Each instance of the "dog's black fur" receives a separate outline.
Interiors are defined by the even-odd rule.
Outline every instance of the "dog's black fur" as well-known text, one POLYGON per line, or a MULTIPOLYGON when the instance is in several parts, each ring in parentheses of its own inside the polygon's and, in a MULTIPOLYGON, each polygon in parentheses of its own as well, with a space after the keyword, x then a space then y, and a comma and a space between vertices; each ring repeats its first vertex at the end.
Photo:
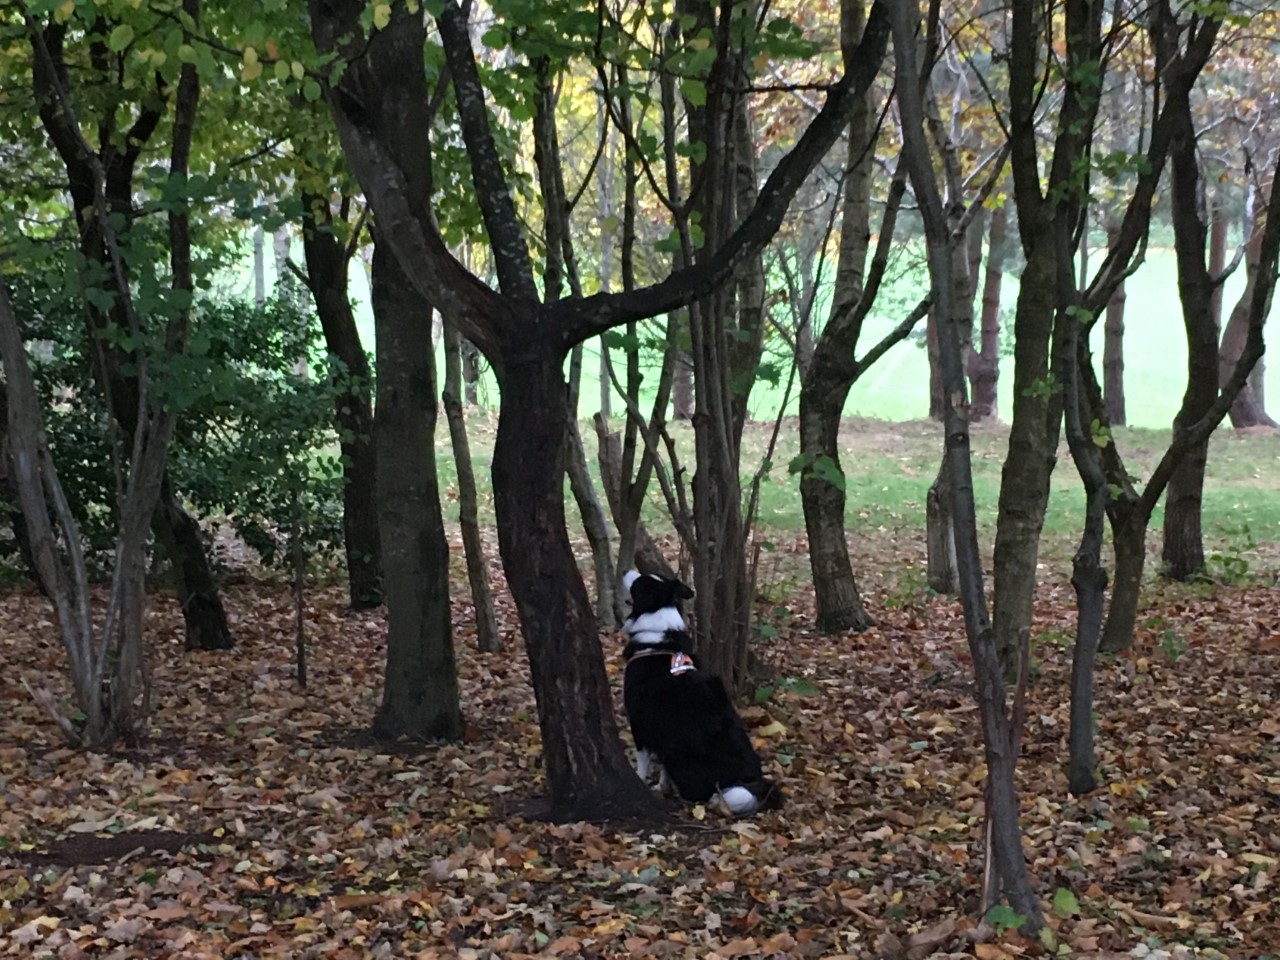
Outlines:
POLYGON ((694 596, 692 590, 678 580, 630 572, 624 580, 631 593, 632 613, 623 626, 629 636, 625 651, 624 704, 637 750, 637 773, 647 779, 650 758, 655 756, 683 799, 703 803, 719 792, 733 812, 744 815, 781 804, 781 792, 763 776, 761 761, 719 677, 699 669, 680 611, 680 602, 694 596))

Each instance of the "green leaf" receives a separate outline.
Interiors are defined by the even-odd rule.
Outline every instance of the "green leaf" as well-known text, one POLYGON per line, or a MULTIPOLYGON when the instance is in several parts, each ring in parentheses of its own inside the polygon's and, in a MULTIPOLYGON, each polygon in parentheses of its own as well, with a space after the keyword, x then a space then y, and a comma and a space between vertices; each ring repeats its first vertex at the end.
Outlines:
POLYGON ((108 38, 108 48, 115 52, 119 52, 128 47, 133 40, 135 35, 134 28, 129 24, 120 24, 111 31, 108 38))
POLYGON ((702 81, 694 78, 690 78, 683 81, 681 88, 683 94, 686 100, 693 106, 705 106, 707 99, 707 93, 705 83, 702 81))
POLYGON ((322 92, 320 85, 315 79, 309 78, 303 83, 302 90, 303 97, 310 102, 314 102, 320 99, 322 92))
POLYGON ((1026 918, 1005 904, 999 904, 992 907, 985 916, 985 920, 994 927, 998 935, 1010 929, 1017 929, 1025 922, 1026 918))
POLYGON ((1055 890, 1053 901, 1053 910, 1056 915, 1065 919, 1080 913, 1080 907, 1077 897, 1070 889, 1060 887, 1055 890))

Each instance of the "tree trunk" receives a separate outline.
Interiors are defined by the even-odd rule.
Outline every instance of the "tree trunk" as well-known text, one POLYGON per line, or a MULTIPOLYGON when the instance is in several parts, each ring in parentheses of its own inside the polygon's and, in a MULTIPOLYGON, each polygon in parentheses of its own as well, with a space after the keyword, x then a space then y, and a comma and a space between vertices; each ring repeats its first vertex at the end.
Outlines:
MULTIPOLYGON (((41 51, 49 53, 49 62, 39 55, 32 76, 42 121, 66 168, 70 192, 75 209, 82 211, 95 207, 94 182, 100 179, 104 206, 127 225, 133 218, 133 178, 138 156, 168 107, 162 99, 146 104, 135 123, 126 149, 103 144, 95 155, 62 108, 65 99, 56 93, 66 70, 62 50, 65 28, 52 26, 44 35, 41 51)), ((99 346, 91 363, 113 417, 123 437, 133 437, 139 420, 137 381, 129 370, 141 362, 137 353, 121 349, 110 331, 130 331, 117 282, 101 280, 118 274, 127 279, 128 264, 111 262, 105 232, 97 217, 79 218, 79 248, 102 297, 86 304, 85 323, 90 342, 99 346)), ((208 557, 196 523, 185 511, 165 476, 162 481, 163 499, 149 523, 174 572, 176 591, 183 608, 187 649, 228 649, 234 645, 208 557)))
POLYGON ((343 526, 350 604, 353 609, 367 609, 382 603, 379 528, 374 494, 377 474, 376 447, 373 435, 372 376, 352 310, 347 279, 351 253, 333 231, 333 219, 326 199, 312 194, 304 194, 303 238, 308 284, 314 299, 330 359, 329 379, 335 386, 335 418, 342 457, 343 481, 343 526))
MULTIPOLYGON (((602 484, 615 521, 623 512, 623 498, 621 437, 615 432, 610 432, 602 414, 597 414, 595 420, 598 448, 597 455, 602 484)), ((638 572, 655 574, 668 578, 676 577, 677 573, 668 562, 660 547, 648 532, 642 521, 637 521, 634 528, 634 556, 628 556, 620 547, 618 568, 622 569, 633 561, 638 572)))
POLYGON ((444 327, 445 380, 442 401, 449 427, 459 490, 459 520, 464 548, 474 616, 478 649, 485 652, 499 651, 502 646, 497 626, 479 523, 477 490, 461 398, 461 339, 455 327, 446 320, 444 327))
POLYGON ((159 498, 151 523, 157 542, 174 566, 174 584, 184 617, 186 649, 191 650, 219 650, 233 648, 234 642, 209 561, 199 526, 182 507, 173 490, 166 471, 162 479, 159 498))
POLYGON ((676 360, 672 392, 672 420, 687 422, 693 420, 695 408, 695 395, 692 358, 687 351, 679 351, 676 360))
POLYGON ((499 535, 505 572, 520 614, 538 706, 552 819, 596 819, 652 813, 656 801, 634 772, 623 751, 600 651, 597 623, 567 538, 563 486, 568 409, 561 354, 526 350, 518 361, 498 366, 502 401, 492 466, 499 535))
POLYGON ((1027 261, 1021 277, 1015 320, 1013 411, 1008 450, 1002 470, 994 553, 994 624, 996 645, 1006 677, 1014 675, 1021 635, 1030 628, 1037 575, 1038 550, 1048 498, 1050 477, 1056 463, 1062 408, 1061 396, 1049 389, 1049 343, 1055 306, 1054 251, 1050 243, 1038 242, 1027 251, 1027 261))
POLYGON ((973 395, 970 413, 972 422, 994 419, 998 416, 997 392, 999 369, 1000 302, 1005 260, 1007 256, 1007 230, 1008 212, 1006 204, 1001 204, 992 211, 990 222, 987 258, 982 293, 980 331, 980 348, 969 353, 968 371, 973 395))
MULTIPOLYGON (((1121 279, 1107 303, 1104 326, 1103 385, 1105 404, 1109 423, 1114 426, 1123 426, 1127 423, 1124 387, 1124 360, 1123 353, 1124 317, 1126 300, 1125 283, 1121 279)), ((1118 224, 1108 231, 1109 248, 1115 245, 1119 229, 1118 224)))
POLYGON ((936 315, 935 309, 931 309, 926 322, 926 350, 929 366, 929 402, 928 415, 930 420, 943 421, 945 414, 946 400, 943 394, 943 386, 939 332, 939 320, 936 315))
MULTIPOLYGON (((1250 235, 1248 239, 1245 257, 1246 282, 1244 291, 1232 310, 1222 335, 1219 366, 1219 386, 1224 385, 1230 377, 1244 348, 1248 332, 1250 307, 1258 280, 1258 266, 1265 222, 1264 214, 1269 190, 1258 189, 1253 196, 1250 235)), ((1276 428, 1280 425, 1266 413, 1261 390, 1263 362, 1259 361, 1249 382, 1240 393, 1230 411, 1231 424, 1238 429, 1261 426, 1276 428)))
MULTIPOLYGON (((830 311, 802 375, 799 402, 799 424, 802 461, 800 486, 817 612, 817 628, 828 633, 865 630, 874 623, 863 602, 854 574, 845 533, 846 483, 840 460, 839 429, 846 399, 859 371, 854 359, 864 314, 854 311, 863 296, 870 236, 870 194, 875 132, 866 100, 859 103, 849 124, 842 189, 840 242, 830 311)), ((846 57, 856 48, 865 27, 865 7, 861 0, 843 0, 841 7, 841 45, 846 57)), ((884 229, 892 235, 896 202, 886 206, 884 229)), ((903 189, 899 181, 894 195, 900 200, 903 189)))
POLYGON ((926 502, 927 581, 930 588, 939 594, 956 595, 959 590, 955 535, 952 511, 953 494, 951 488, 951 471, 949 458, 943 457, 937 476, 927 491, 926 502))
MULTIPOLYGON (((1178 270, 1178 286, 1188 350, 1187 387, 1174 424, 1175 433, 1203 418, 1218 396, 1218 338, 1211 305, 1215 288, 1205 262, 1207 231, 1199 212, 1200 179, 1194 127, 1189 106, 1181 114, 1171 145, 1172 214, 1178 270)), ((1201 525, 1204 476, 1208 453, 1208 437, 1192 446, 1173 473, 1166 493, 1163 556, 1165 574, 1183 582, 1201 573, 1205 561, 1201 525)))
POLYGON ((589 471, 586 453, 577 419, 577 391, 573 386, 581 377, 581 346, 573 351, 568 399, 570 406, 566 420, 567 468, 571 491, 575 499, 591 551, 596 590, 596 613, 600 626, 610 630, 617 626, 615 587, 617 580, 612 554, 612 543, 607 521, 589 471))
POLYGON ((377 453, 377 498, 382 547, 387 626, 387 660, 382 703, 373 723, 373 733, 380 739, 461 739, 463 732, 449 604, 449 553, 441 514, 434 450, 434 431, 437 407, 433 357, 430 347, 432 309, 404 272, 388 246, 376 235, 371 288, 376 330, 378 394, 375 422, 377 453))
POLYGON ((925 135, 915 39, 919 21, 918 9, 895 3, 891 9, 895 58, 895 76, 903 134, 902 160, 907 164, 924 223, 935 312, 940 321, 939 344, 943 364, 945 411, 945 452, 950 463, 952 504, 966 635, 973 663, 988 774, 988 807, 995 875, 999 878, 1010 907, 1023 918, 1021 928, 1033 936, 1045 923, 1027 871, 1022 844, 1015 776, 1019 736, 1017 707, 1011 723, 991 626, 987 616, 973 492, 964 361, 965 317, 969 312, 950 303, 954 293, 952 242, 925 135))
POLYGON ((1118 653, 1132 646, 1146 557, 1146 539, 1149 517, 1141 503, 1131 499, 1121 507, 1112 507, 1112 540, 1115 558, 1115 573, 1110 602, 1099 648, 1106 653, 1118 653))

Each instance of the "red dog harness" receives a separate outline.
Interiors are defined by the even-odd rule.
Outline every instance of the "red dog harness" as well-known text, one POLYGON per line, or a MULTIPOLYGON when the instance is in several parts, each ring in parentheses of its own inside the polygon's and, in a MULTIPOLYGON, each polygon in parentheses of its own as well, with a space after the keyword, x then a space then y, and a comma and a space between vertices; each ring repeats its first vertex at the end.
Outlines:
POLYGON ((682 652, 675 652, 664 650, 646 650, 635 653, 627 662, 628 665, 636 659, 659 656, 670 657, 669 673, 674 676, 693 671, 697 669, 693 660, 689 655, 682 652))

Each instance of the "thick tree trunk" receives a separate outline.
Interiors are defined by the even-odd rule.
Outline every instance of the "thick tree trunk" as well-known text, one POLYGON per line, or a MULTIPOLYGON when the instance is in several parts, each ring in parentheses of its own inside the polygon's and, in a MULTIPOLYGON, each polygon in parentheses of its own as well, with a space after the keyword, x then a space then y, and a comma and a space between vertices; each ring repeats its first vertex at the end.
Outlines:
POLYGON ((350 258, 345 245, 334 235, 326 199, 308 194, 304 198, 303 238, 308 280, 331 359, 329 377, 336 386, 335 415, 343 466, 343 526, 350 604, 353 609, 368 609, 382 602, 379 529, 374 494, 376 483, 376 447, 373 435, 372 376, 352 310, 347 280, 350 258))
POLYGON ((494 652, 502 647, 497 625, 478 518, 478 501, 476 484, 461 397, 461 338, 452 324, 446 321, 444 327, 445 381, 442 400, 450 432, 459 492, 459 521, 464 548, 475 623, 477 646, 483 652, 494 652))
POLYGON ((654 811, 654 797, 635 774, 623 751, 599 647, 597 623, 567 538, 563 487, 567 417, 567 387, 562 370, 563 357, 551 351, 539 354, 529 349, 517 360, 498 368, 503 399, 492 467, 499 533, 506 576, 520 614, 538 705, 551 816, 556 819, 593 819, 646 814, 654 811))
MULTIPOLYGON (((1107 302, 1104 325, 1103 378, 1103 389, 1108 420, 1112 426, 1123 426, 1127 423, 1124 386, 1124 358, 1123 354, 1124 318, 1126 300, 1125 283, 1121 280, 1107 302)), ((1117 225, 1108 232, 1109 247, 1115 245, 1119 229, 1117 225)))
POLYGON ((982 293, 979 348, 969 353, 968 370, 973 396, 970 413, 972 423, 998 417, 997 391, 999 370, 1000 303, 1005 260, 1007 256, 1007 204, 1001 204, 993 210, 990 221, 988 248, 982 293))
POLYGON ((461 739, 463 730, 452 636, 449 596, 449 556, 441 513, 434 450, 434 431, 437 407, 433 356, 430 347, 432 309, 405 274, 389 247, 375 237, 372 294, 376 328, 378 395, 375 422, 377 453, 377 497, 382 547, 387 626, 387 660, 382 703, 373 723, 373 733, 381 739, 461 739))

